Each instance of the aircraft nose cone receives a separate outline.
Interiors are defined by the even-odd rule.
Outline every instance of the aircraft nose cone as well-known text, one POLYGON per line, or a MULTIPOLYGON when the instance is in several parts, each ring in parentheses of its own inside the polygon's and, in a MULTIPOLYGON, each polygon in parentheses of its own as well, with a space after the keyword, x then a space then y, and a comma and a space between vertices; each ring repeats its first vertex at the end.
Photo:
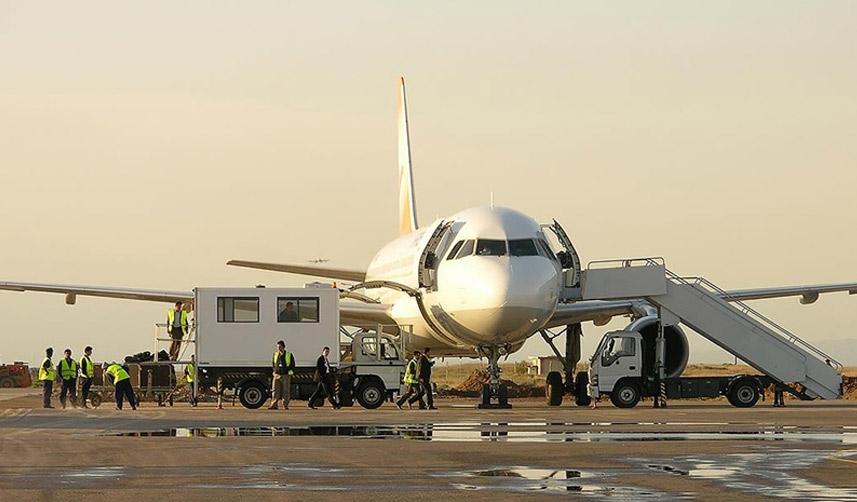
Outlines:
POLYGON ((556 267, 546 259, 539 257, 516 257, 512 258, 474 258, 484 263, 469 265, 472 272, 459 290, 459 303, 452 316, 461 327, 467 341, 474 344, 513 344, 524 340, 551 315, 556 305, 559 288, 559 279, 556 267))

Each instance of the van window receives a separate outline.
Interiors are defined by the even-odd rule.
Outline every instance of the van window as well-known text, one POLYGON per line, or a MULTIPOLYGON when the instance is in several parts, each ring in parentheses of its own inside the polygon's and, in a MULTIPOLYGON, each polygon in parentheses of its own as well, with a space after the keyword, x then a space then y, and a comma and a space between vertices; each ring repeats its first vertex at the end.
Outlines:
POLYGON ((319 301, 318 297, 278 297, 277 302, 277 321, 281 323, 296 323, 300 322, 305 323, 315 323, 319 322, 319 301))
POLYGON ((259 322, 259 297, 217 297, 217 322, 226 323, 244 323, 248 322, 252 323, 259 322))

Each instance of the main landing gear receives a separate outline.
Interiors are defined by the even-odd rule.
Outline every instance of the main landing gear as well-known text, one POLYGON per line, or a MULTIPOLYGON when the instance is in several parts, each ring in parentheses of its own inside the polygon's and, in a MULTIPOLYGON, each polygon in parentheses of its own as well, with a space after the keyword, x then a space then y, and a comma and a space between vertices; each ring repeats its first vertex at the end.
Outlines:
POLYGON ((476 407, 480 409, 499 409, 512 408, 508 401, 508 391, 506 385, 502 384, 500 380, 500 371, 499 360, 502 355, 508 354, 508 350, 504 347, 490 346, 483 346, 479 347, 479 354, 488 359, 488 370, 489 382, 483 385, 481 402, 476 407))
POLYGON ((551 371, 546 377, 546 397, 548 406, 560 406, 564 394, 569 394, 573 396, 578 406, 588 406, 592 402, 587 392, 588 382, 588 375, 585 371, 578 373, 575 378, 575 368, 581 357, 581 346, 582 330, 580 322, 568 326, 558 332, 545 329, 541 330, 540 334, 560 361, 563 367, 563 372, 551 371), (561 353, 554 343, 556 337, 566 334, 565 354, 561 353))

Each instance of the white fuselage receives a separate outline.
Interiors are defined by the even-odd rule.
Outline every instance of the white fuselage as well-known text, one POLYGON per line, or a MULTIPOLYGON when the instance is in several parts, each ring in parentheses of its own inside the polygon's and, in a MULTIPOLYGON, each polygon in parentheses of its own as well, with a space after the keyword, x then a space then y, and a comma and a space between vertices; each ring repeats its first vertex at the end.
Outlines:
POLYGON ((437 355, 475 355, 479 346, 502 347, 510 352, 516 350, 549 319, 556 309, 561 287, 562 270, 551 250, 538 223, 522 213, 506 208, 480 208, 467 209, 412 233, 404 235, 383 247, 374 257, 367 270, 366 281, 389 281, 421 291, 420 300, 399 291, 388 289, 369 290, 367 294, 393 306, 391 314, 397 323, 413 325, 415 339, 411 342, 415 347, 430 346, 437 355), (426 247, 431 245, 436 257, 430 287, 420 287, 419 272, 426 247), (453 222, 442 238, 435 243, 430 243, 432 234, 442 222, 453 222))

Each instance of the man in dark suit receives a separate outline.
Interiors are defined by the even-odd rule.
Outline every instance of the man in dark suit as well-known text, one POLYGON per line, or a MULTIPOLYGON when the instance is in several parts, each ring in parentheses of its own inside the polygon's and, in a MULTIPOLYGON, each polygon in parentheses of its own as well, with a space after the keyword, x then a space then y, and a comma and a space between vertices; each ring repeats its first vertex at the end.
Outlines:
POLYGON ((430 348, 425 348, 418 361, 417 367, 419 386, 419 390, 418 394, 410 398, 409 405, 411 405, 417 401, 420 401, 420 409, 424 409, 423 397, 428 405, 428 409, 437 409, 433 403, 433 399, 431 383, 431 372, 434 361, 429 359, 430 348))
POLYGON ((336 399, 333 387, 333 370, 329 363, 328 357, 330 350, 326 345, 322 350, 322 352, 316 363, 316 375, 317 387, 314 392, 310 397, 308 403, 308 407, 314 409, 316 408, 314 404, 318 398, 322 398, 327 397, 333 408, 337 410, 340 406, 336 399))

